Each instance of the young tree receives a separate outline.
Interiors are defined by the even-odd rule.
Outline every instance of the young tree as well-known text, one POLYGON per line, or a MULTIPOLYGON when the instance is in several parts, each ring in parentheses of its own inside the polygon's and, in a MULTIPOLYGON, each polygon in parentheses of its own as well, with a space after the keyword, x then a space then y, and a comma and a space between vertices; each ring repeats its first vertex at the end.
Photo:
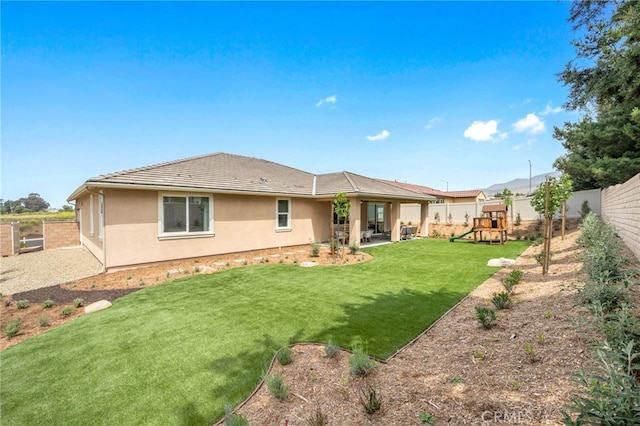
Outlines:
POLYGON ((351 205, 347 198, 346 193, 342 192, 337 193, 333 201, 333 208, 334 212, 338 217, 343 219, 342 247, 342 252, 341 257, 345 258, 344 257, 345 248, 346 242, 346 236, 347 218, 349 217, 350 209, 351 205))
POLYGON ((513 234, 513 222, 514 224, 513 217, 513 195, 512 191, 505 187, 504 189, 499 195, 502 199, 505 205, 507 205, 509 210, 510 210, 511 222, 511 231, 513 234))
POLYGON ((583 113, 582 119, 574 123, 566 122, 563 127, 554 129, 554 137, 561 141, 568 152, 554 162, 555 167, 574 177, 577 189, 588 189, 608 186, 624 182, 640 171, 640 77, 640 3, 636 0, 590 0, 573 2, 569 20, 583 36, 573 41, 576 51, 576 60, 569 62, 559 77, 570 90, 565 108, 583 113))
MULTIPOLYGON (((531 199, 530 202, 532 206, 544 219, 542 261, 543 275, 548 272, 550 257, 550 245, 553 229, 553 215, 560 210, 572 193, 573 182, 568 174, 564 174, 558 179, 553 177, 547 178, 546 182, 540 184, 531 199)), ((563 229, 564 227, 564 216, 563 218, 563 229)))

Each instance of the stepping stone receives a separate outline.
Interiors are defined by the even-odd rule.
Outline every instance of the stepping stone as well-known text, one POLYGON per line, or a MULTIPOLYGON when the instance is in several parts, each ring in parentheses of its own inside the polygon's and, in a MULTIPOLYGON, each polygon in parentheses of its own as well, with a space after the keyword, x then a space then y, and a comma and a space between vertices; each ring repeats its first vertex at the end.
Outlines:
POLYGON ((299 264, 301 265, 299 266, 304 267, 313 267, 318 265, 318 263, 314 262, 303 262, 299 264))
POLYGON ((106 300, 101 300, 88 305, 84 308, 84 313, 90 313, 106 309, 112 306, 111 302, 110 302, 106 300))
POLYGON ((490 259, 487 264, 487 266, 500 267, 505 267, 513 265, 516 261, 512 259, 502 258, 498 258, 500 259, 490 259))

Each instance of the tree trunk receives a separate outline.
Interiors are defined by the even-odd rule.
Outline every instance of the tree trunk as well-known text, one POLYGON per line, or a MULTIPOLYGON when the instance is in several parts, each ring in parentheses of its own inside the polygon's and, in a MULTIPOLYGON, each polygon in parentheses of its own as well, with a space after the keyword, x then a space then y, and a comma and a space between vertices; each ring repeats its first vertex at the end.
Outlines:
POLYGON ((549 263, 548 261, 550 245, 550 237, 552 228, 551 225, 551 220, 552 216, 549 214, 550 192, 550 183, 547 177, 546 185, 545 208, 544 212, 545 222, 544 235, 542 255, 542 274, 546 275, 548 271, 548 267, 549 263))
POLYGON ((564 240, 565 236, 565 230, 566 210, 566 201, 563 201, 562 206, 562 211, 561 230, 561 239, 564 240))

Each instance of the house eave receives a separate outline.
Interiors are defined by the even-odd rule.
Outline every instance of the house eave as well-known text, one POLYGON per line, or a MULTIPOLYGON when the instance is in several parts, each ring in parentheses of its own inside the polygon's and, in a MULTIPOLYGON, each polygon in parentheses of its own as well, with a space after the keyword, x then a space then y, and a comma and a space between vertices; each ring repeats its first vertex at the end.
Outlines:
POLYGON ((317 198, 309 194, 300 194, 288 192, 283 192, 236 190, 182 186, 143 184, 113 183, 105 182, 87 181, 72 193, 67 199, 68 202, 75 200, 92 190, 101 189, 122 189, 139 190, 162 191, 170 192, 172 191, 200 193, 262 196, 288 197, 307 198, 317 198))

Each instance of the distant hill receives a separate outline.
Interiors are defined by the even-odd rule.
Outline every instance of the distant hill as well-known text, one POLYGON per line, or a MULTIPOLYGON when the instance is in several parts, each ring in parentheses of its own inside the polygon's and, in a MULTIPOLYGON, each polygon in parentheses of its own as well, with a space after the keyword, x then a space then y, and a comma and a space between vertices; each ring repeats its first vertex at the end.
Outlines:
MULTIPOLYGON (((499 192, 502 192, 506 187, 515 194, 519 193, 528 194, 529 190, 529 177, 525 178, 519 178, 503 183, 495 184, 483 190, 487 196, 492 196, 499 192)), ((531 177, 531 189, 532 191, 541 183, 545 182, 546 176, 555 177, 559 177, 562 173, 557 171, 538 175, 531 177)))

